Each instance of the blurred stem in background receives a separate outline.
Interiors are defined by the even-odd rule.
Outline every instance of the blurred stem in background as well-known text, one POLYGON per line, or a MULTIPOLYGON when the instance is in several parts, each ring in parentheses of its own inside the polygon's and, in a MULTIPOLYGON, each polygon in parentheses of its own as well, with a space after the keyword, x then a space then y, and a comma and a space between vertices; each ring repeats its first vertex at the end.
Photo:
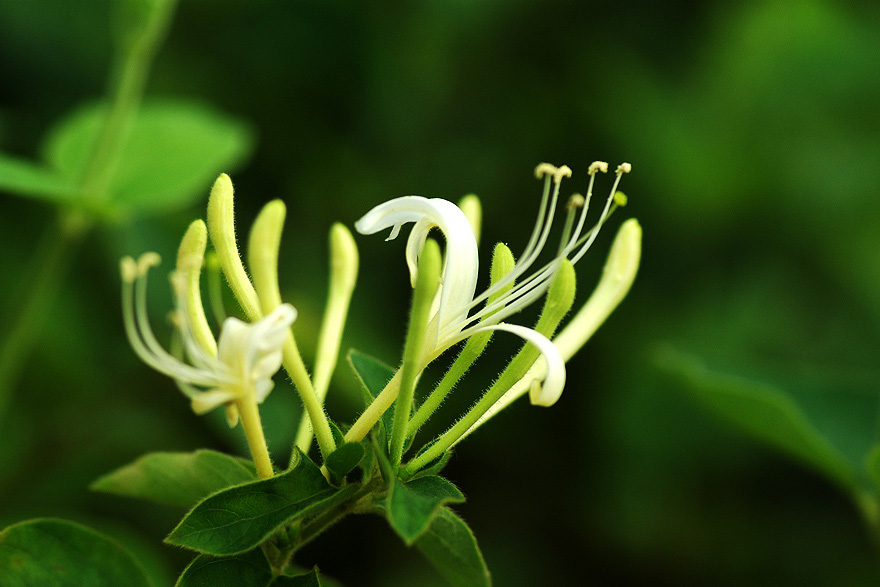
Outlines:
MULTIPOLYGON (((109 186, 141 101, 152 61, 168 30, 177 0, 127 0, 119 4, 120 31, 114 68, 108 90, 108 108, 78 187, 78 192, 88 200, 106 200, 109 195, 109 186)), ((47 311, 55 298, 77 246, 92 226, 92 221, 79 210, 63 210, 50 226, 35 255, 32 280, 11 328, 0 345, 0 421, 2 421, 18 376, 32 351, 42 329, 47 311)))

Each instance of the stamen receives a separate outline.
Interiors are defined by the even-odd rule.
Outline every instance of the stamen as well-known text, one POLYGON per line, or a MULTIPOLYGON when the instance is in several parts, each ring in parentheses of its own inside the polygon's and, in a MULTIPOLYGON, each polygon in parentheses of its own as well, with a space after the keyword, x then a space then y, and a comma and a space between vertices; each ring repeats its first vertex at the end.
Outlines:
POLYGON ((572 175, 572 170, 566 165, 562 165, 564 166, 559 167, 554 175, 554 183, 558 184, 561 183, 562 179, 566 177, 570 178, 572 175))
POLYGON ((552 225, 561 184, 560 183, 562 177, 572 175, 569 167, 564 165, 558 168, 548 163, 542 163, 536 167, 536 177, 546 176, 542 200, 537 220, 530 239, 513 270, 497 283, 491 286, 481 294, 475 297, 469 305, 469 309, 475 308, 491 296, 514 281, 521 275, 534 263, 547 241, 552 225), (551 179, 554 179, 552 195, 550 191, 551 179))
MULTIPOLYGON (((601 227, 615 209, 626 204, 626 196, 616 189, 623 173, 628 173, 632 166, 626 163, 619 165, 615 182, 598 221, 582 238, 580 234, 586 219, 586 214, 592 194, 596 171, 607 172, 607 162, 594 162, 590 167, 590 181, 576 230, 569 234, 571 220, 573 216, 571 206, 579 201, 570 199, 567 205, 569 216, 566 220, 560 251, 556 257, 493 303, 489 303, 483 308, 467 318, 464 327, 460 331, 460 335, 470 335, 472 330, 478 326, 477 322, 483 319, 483 324, 500 322, 530 304, 544 294, 559 266, 559 259, 568 256, 573 250, 578 249, 577 253, 570 260, 574 264, 583 256, 593 243, 601 227)), ((518 277, 534 261, 533 257, 529 262, 515 269, 518 277)), ((485 299, 484 295, 479 297, 475 301, 485 299)))
POLYGON ((598 172, 607 173, 608 169, 608 163, 603 161, 595 161, 588 167, 588 172, 590 175, 594 175, 598 172))
POLYGON ((538 180, 545 176, 555 176, 559 169, 555 166, 551 164, 547 163, 540 163, 535 169, 535 176, 538 180))
POLYGON ((571 237, 576 211, 584 206, 585 200, 582 195, 575 193, 569 199, 566 204, 566 209, 567 213, 557 254, 557 256, 562 255, 568 245, 571 237))
POLYGON ((583 195, 576 193, 571 196, 566 204, 566 210, 571 211, 583 207, 585 203, 585 199, 583 195))
POLYGON ((141 255, 137 261, 138 276, 145 276, 150 268, 157 266, 161 263, 161 259, 160 255, 154 252, 148 252, 141 255))
POLYGON ((136 280, 138 273, 137 264, 133 258, 128 256, 121 259, 120 266, 121 273, 123 282, 126 284, 131 284, 136 280))
POLYGON ((571 258, 571 262, 575 263, 585 254, 592 244, 598 234, 600 228, 608 218, 610 211, 611 204, 617 200, 617 189, 623 173, 627 173, 631 169, 631 165, 625 163, 618 166, 615 181, 611 189, 611 193, 607 199, 606 203, 595 229, 589 232, 589 236, 575 255, 571 258))
POLYGON ((159 343, 150 327, 146 306, 147 273, 150 267, 159 262, 159 256, 154 253, 148 253, 141 256, 137 263, 138 267, 142 271, 135 283, 123 287, 124 319, 129 340, 133 348, 143 361, 156 370, 186 383, 208 386, 214 386, 220 384, 220 378, 211 372, 186 365, 165 350, 159 343))

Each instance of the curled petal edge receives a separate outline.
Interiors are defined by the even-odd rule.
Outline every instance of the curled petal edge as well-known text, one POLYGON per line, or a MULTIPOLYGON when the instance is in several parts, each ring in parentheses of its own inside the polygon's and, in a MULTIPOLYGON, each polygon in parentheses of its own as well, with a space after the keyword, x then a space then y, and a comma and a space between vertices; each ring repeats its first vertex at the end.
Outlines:
POLYGON ((479 328, 480 331, 493 330, 502 330, 519 336, 527 342, 536 345, 542 356, 521 380, 528 383, 531 404, 548 407, 556 403, 561 396, 566 380, 565 361, 551 340, 533 329, 518 325, 500 323, 479 328))

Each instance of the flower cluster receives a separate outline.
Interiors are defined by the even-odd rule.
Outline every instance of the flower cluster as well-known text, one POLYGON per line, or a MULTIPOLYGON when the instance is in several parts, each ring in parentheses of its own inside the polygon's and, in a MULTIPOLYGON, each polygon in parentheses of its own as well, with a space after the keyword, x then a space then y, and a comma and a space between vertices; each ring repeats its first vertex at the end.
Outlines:
MULTIPOLYGON (((627 294, 638 268, 642 232, 635 219, 623 223, 614 242, 601 281, 585 305, 557 335, 558 328, 574 302, 575 264, 590 248, 608 217, 627 200, 616 187, 631 167, 626 162, 616 168, 614 184, 590 227, 587 222, 596 175, 608 172, 608 164, 596 161, 588 169, 589 181, 584 195, 574 194, 568 200, 559 242, 554 253, 545 255, 557 215, 562 181, 573 174, 567 166, 539 165, 534 174, 544 182, 536 223, 526 246, 517 260, 501 242, 494 247, 488 287, 477 294, 480 265, 478 253, 479 201, 471 196, 459 206, 443 199, 414 196, 399 197, 374 207, 354 224, 358 232, 369 235, 391 228, 389 240, 396 238, 404 224, 413 223, 406 247, 406 258, 414 290, 409 332, 401 368, 345 434, 345 442, 360 442, 394 403, 398 404, 391 443, 391 460, 404 479, 415 474, 516 398, 528 393, 533 404, 551 406, 560 398, 566 379, 565 364, 627 294), (403 448, 478 358, 496 330, 520 336, 526 344, 468 413, 404 465, 401 461, 403 448), (410 418, 414 389, 422 371, 442 354, 460 345, 458 358, 410 418), (537 324, 530 328, 507 320, 543 297, 545 301, 537 324), (443 254, 428 234, 437 228, 446 241, 443 254)), ((270 477, 274 472, 266 450, 257 407, 273 387, 272 378, 283 364, 294 382, 306 409, 296 445, 307 451, 314 433, 325 458, 337 445, 322 404, 336 359, 357 270, 357 252, 350 234, 341 224, 331 230, 332 268, 329 300, 320 334, 314 376, 310 376, 298 352, 292 326, 297 315, 293 305, 282 303, 276 273, 285 206, 277 200, 268 204, 254 223, 249 246, 250 277, 245 270, 234 237, 231 181, 223 174, 214 185, 208 207, 208 222, 194 221, 183 240, 171 280, 177 305, 173 315, 181 349, 176 355, 162 348, 148 323, 145 297, 148 270, 159 262, 155 253, 122 260, 124 319, 131 346, 146 364, 175 379, 199 415, 224 405, 230 425, 235 426, 240 416, 261 476, 270 477), (222 272, 250 322, 227 317, 216 340, 205 316, 199 284, 209 234, 222 272)))

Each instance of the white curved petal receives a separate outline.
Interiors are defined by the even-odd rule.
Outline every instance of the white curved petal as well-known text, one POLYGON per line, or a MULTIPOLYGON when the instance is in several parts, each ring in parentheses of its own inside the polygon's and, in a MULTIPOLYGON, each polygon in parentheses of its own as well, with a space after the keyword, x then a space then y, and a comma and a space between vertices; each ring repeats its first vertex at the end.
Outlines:
POLYGON ((248 349, 249 337, 251 326, 235 317, 229 317, 223 322, 218 340, 218 361, 227 367, 231 375, 241 382, 246 376, 245 359, 248 349))
POLYGON ((238 394, 228 388, 218 388, 207 391, 201 393, 191 399, 191 407, 195 413, 201 415, 207 413, 220 406, 229 402, 234 401, 238 398, 238 394))
POLYGON ((430 231, 435 226, 430 220, 423 218, 415 223, 408 238, 406 250, 406 261, 410 272, 411 286, 415 287, 418 271, 418 261, 423 249, 430 231))
POLYGON ((476 237, 466 215, 454 203, 438 198, 430 199, 418 196, 406 196, 391 200, 374 208, 356 222, 355 227, 362 234, 373 234, 387 228, 396 227, 409 222, 417 223, 407 247, 407 260, 413 281, 418 254, 430 228, 437 226, 443 233, 447 243, 443 269, 438 317, 439 331, 455 334, 462 329, 456 324, 464 321, 474 296, 479 268, 476 237))
POLYGON ((288 329, 296 317, 296 310, 291 304, 282 304, 263 318, 252 324, 248 324, 233 317, 227 318, 223 325, 218 344, 218 359, 242 383, 251 383, 263 390, 265 386, 262 381, 270 379, 280 368, 282 361, 282 346, 287 337, 288 329))
POLYGON ((501 330, 516 334, 528 342, 536 346, 541 353, 545 364, 543 369, 537 364, 541 362, 540 358, 536 363, 535 377, 528 382, 530 386, 530 400, 533 405, 552 406, 561 396, 566 380, 566 373, 564 361, 556 347, 547 337, 532 329, 523 326, 501 323, 499 324, 480 327, 477 331, 494 330, 501 330), (539 385, 533 385, 536 381, 539 385))
POLYGON ((261 404, 266 398, 274 387, 274 382, 270 379, 262 379, 254 382, 254 388, 255 398, 258 404, 261 404))

